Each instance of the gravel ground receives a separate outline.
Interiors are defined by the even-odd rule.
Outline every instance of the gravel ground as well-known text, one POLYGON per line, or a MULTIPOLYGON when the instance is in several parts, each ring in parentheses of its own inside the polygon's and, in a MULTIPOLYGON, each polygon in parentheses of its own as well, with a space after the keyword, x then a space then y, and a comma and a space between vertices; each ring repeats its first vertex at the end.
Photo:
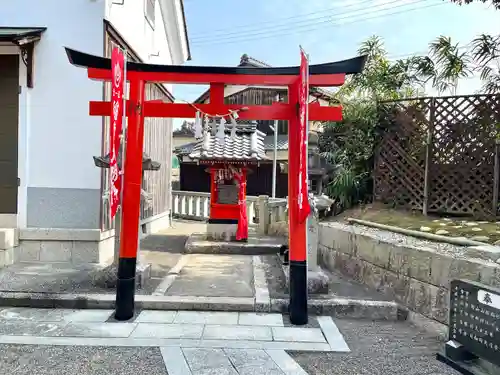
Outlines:
POLYGON ((160 352, 158 348, 133 348, 65 346, 42 346, 0 345, 0 374, 21 375, 123 375, 137 374, 158 375, 168 375, 160 352))
POLYGON ((397 233, 359 225, 353 225, 336 222, 324 222, 322 223, 332 227, 354 232, 355 233, 362 234, 379 239, 383 241, 391 242, 397 244, 401 244, 421 248, 429 248, 444 253, 460 256, 465 254, 467 247, 447 243, 430 241, 397 233))
POLYGON ((427 333, 423 333, 416 328, 404 322, 370 322, 359 320, 352 320, 336 319, 335 322, 351 349, 351 353, 320 353, 290 352, 291 355, 309 375, 459 375, 459 373, 439 362, 435 358, 435 353, 441 350, 443 345, 427 333))

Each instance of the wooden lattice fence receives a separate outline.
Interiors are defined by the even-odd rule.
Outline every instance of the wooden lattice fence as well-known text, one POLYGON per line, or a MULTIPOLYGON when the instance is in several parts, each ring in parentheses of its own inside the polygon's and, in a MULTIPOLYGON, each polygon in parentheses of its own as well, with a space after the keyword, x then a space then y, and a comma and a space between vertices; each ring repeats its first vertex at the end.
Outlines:
POLYGON ((380 103, 380 127, 383 131, 376 151, 374 178, 374 196, 376 200, 396 206, 414 210, 419 210, 426 214, 430 212, 473 216, 477 218, 490 218, 499 216, 498 202, 499 192, 499 159, 500 95, 473 95, 471 96, 460 96, 410 99, 380 103))

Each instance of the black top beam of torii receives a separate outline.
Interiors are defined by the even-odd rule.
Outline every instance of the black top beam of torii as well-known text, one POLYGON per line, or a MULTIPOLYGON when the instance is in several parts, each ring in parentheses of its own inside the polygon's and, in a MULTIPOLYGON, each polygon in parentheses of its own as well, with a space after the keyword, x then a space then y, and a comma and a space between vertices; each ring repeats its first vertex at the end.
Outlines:
MULTIPOLYGON (((217 74, 244 75, 299 75, 300 66, 286 67, 227 67, 205 66, 165 65, 140 63, 127 61, 127 72, 167 73, 217 74)), ((363 70, 367 56, 365 55, 349 59, 330 63, 309 65, 309 75, 348 74, 355 74, 359 73, 363 70)), ((65 47, 66 52, 70 63, 76 66, 87 68, 103 69, 107 70, 111 69, 111 59, 89 54, 65 47)))

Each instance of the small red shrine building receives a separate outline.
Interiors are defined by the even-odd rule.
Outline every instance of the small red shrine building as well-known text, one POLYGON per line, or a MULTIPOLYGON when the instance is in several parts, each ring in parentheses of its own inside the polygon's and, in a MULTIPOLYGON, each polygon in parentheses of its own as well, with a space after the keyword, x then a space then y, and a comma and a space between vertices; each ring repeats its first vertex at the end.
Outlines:
POLYGON ((226 125, 224 140, 216 136, 213 131, 204 131, 203 137, 198 141, 189 155, 189 159, 194 163, 207 166, 206 171, 210 178, 210 211, 207 229, 207 238, 222 240, 241 240, 245 241, 248 237, 248 221, 253 218, 246 218, 246 176, 262 163, 271 163, 270 159, 266 156, 264 144, 265 134, 257 129, 256 124, 238 124, 234 132, 231 125, 226 125), (243 226, 238 236, 238 223, 243 226), (245 214, 244 219, 242 215, 243 209, 245 214), (242 220, 247 222, 241 224, 242 220))

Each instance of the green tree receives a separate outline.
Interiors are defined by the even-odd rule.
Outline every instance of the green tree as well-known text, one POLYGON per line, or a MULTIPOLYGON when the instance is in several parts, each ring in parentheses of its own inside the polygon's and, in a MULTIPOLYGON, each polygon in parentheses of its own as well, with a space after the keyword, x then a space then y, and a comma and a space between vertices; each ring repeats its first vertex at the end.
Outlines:
POLYGON ((185 120, 181 125, 182 126, 178 129, 174 130, 173 134, 176 135, 193 136, 194 134, 194 122, 189 122, 185 120))
POLYGON ((480 72, 480 77, 483 82, 483 91, 490 93, 496 93, 500 92, 500 35, 494 36, 485 34, 481 34, 472 41, 472 56, 474 61, 477 65, 475 70, 480 72))
POLYGON ((374 100, 383 100, 414 96, 423 90, 423 85, 424 81, 421 78, 420 65, 423 65, 423 57, 417 57, 390 61, 382 39, 377 36, 372 36, 362 43, 358 50, 358 54, 367 56, 365 67, 362 73, 349 77, 345 84, 338 92, 337 99, 341 101, 364 98, 374 100))
POLYGON ((452 2, 457 4, 460 5, 469 4, 473 2, 491 3, 492 6, 496 9, 500 9, 500 0, 451 0, 452 2))
MULTIPOLYGON (((483 82, 482 90, 488 93, 496 93, 500 92, 500 34, 495 36, 485 34, 481 34, 472 41, 472 49, 471 53, 473 61, 475 65, 474 70, 480 72, 480 77, 483 82)), ((450 0, 459 5, 469 4, 475 1, 485 3, 490 3, 496 10, 500 10, 500 0, 450 0)))
POLYGON ((470 65, 471 63, 471 59, 466 50, 462 52, 458 44, 453 44, 450 37, 441 36, 429 44, 431 60, 434 65, 434 72, 432 77, 433 81, 433 85, 440 92, 450 91, 452 94, 456 94, 459 79, 462 78, 469 77, 472 72, 470 65))

